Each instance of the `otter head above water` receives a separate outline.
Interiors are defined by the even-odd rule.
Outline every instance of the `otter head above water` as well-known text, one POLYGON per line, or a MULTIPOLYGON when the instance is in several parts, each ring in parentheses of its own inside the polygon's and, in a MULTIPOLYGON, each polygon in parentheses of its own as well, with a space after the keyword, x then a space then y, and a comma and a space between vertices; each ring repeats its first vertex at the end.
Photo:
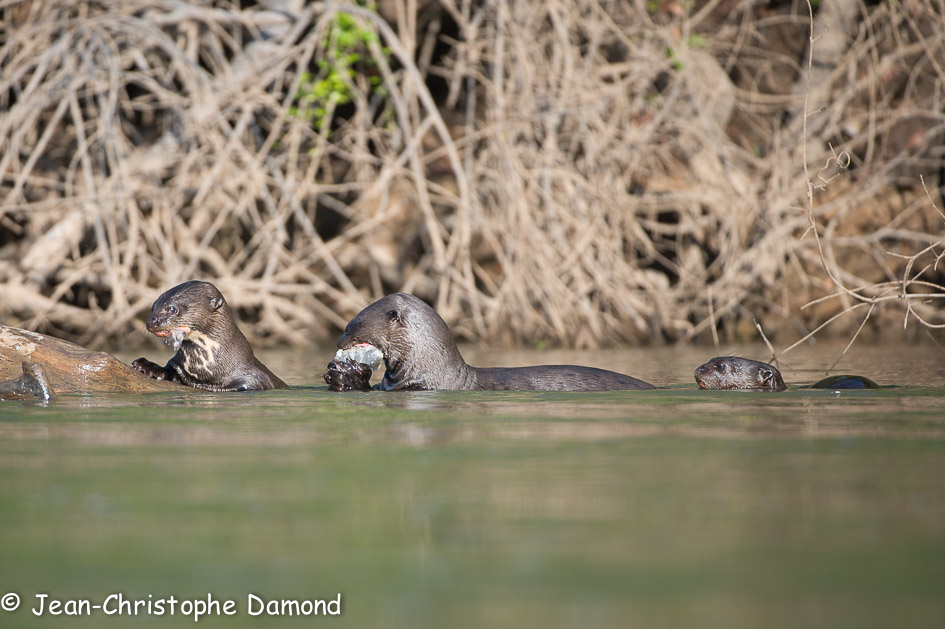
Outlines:
POLYGON ((147 330, 171 344, 176 352, 164 368, 141 357, 132 363, 135 368, 154 378, 170 380, 203 389, 217 391, 250 390, 281 388, 287 386, 255 357, 251 346, 238 327, 222 294, 212 283, 200 281, 188 281, 166 291, 154 303, 146 323, 147 330))
POLYGON ((694 375, 697 384, 703 389, 726 389, 784 391, 786 386, 778 369, 770 364, 744 358, 732 356, 725 356, 714 358, 696 368, 694 375))
POLYGON ((161 295, 152 305, 151 313, 146 322, 146 329, 154 335, 165 339, 165 344, 171 344, 175 352, 179 350, 182 342, 186 339, 191 341, 204 337, 219 340, 233 335, 233 330, 242 337, 222 294, 212 283, 200 281, 188 281, 172 288, 161 295))
POLYGON ((384 390, 419 389, 462 389, 475 388, 475 374, 463 359, 447 325, 432 307, 413 295, 402 293, 395 293, 384 297, 363 309, 346 327, 337 344, 339 350, 347 350, 361 344, 373 345, 382 353, 386 370, 380 388, 384 390))

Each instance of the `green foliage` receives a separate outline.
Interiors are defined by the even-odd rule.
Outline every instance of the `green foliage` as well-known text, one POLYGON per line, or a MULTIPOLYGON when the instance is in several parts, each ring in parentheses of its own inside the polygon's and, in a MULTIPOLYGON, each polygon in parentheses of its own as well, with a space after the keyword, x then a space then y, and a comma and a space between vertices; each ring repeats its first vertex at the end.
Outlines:
POLYGON ((677 53, 674 49, 670 47, 666 47, 665 52, 666 56, 670 61, 672 68, 678 71, 682 70, 683 66, 682 62, 679 58, 677 53))
MULTIPOLYGON (((362 23, 350 14, 339 12, 332 20, 324 41, 324 57, 316 62, 317 73, 302 72, 299 88, 295 96, 295 105, 290 108, 290 114, 306 119, 320 132, 326 124, 330 124, 332 111, 338 106, 350 103, 354 98, 352 87, 360 66, 362 70, 369 70, 377 65, 376 60, 366 52, 371 45, 381 41, 372 25, 362 23)), ((373 93, 381 97, 387 94, 380 77, 372 74, 367 79, 373 93)), ((376 10, 376 4, 359 0, 359 5, 371 10, 376 10)), ((391 52, 385 46, 381 52, 389 59, 391 52)))
POLYGON ((708 40, 704 35, 697 33, 693 33, 688 36, 687 43, 688 47, 696 49, 706 47, 708 40))
MULTIPOLYGON (((702 48, 706 46, 708 42, 707 38, 703 35, 696 33, 692 33, 687 39, 686 46, 693 49, 702 48)), ((676 50, 670 47, 666 47, 665 50, 666 57, 670 60, 670 64, 672 68, 678 71, 683 70, 683 63, 676 50)))

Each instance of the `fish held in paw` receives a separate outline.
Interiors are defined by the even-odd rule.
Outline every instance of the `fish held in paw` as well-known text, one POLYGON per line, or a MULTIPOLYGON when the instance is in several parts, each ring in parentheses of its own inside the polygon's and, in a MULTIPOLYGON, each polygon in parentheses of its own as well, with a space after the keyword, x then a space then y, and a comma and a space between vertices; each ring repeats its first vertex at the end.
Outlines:
POLYGON ((383 363, 383 354, 378 348, 366 343, 359 343, 348 349, 339 349, 330 363, 323 377, 332 391, 371 390, 370 380, 373 372, 379 369, 383 363))

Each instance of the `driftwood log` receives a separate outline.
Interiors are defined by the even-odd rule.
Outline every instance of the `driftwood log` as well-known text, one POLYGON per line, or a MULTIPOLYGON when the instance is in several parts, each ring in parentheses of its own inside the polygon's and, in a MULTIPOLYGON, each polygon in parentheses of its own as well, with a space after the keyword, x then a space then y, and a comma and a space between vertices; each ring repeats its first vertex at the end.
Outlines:
POLYGON ((58 338, 0 324, 0 381, 14 380, 21 376, 23 361, 36 363, 42 366, 55 393, 150 392, 180 390, 180 384, 150 379, 107 353, 92 351, 58 338))

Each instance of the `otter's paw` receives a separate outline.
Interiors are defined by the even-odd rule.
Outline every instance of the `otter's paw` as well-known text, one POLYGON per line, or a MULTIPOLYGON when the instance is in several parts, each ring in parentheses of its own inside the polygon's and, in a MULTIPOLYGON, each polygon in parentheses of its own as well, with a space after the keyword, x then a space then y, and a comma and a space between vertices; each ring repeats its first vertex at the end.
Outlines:
POLYGON ((164 380, 167 376, 165 368, 162 366, 152 362, 143 357, 133 360, 131 364, 133 368, 151 378, 159 380, 164 380))
POLYGON ((323 377, 331 390, 336 392, 357 390, 364 391, 371 390, 370 379, 373 372, 370 367, 351 359, 331 360, 323 377))

